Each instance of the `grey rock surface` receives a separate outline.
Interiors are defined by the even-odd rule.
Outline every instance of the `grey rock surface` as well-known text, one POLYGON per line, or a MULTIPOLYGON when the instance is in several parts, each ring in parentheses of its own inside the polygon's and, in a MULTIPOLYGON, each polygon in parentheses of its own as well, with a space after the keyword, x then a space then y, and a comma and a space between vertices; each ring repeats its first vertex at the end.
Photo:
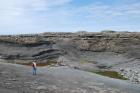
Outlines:
POLYGON ((58 67, 46 67, 38 68, 36 76, 32 76, 31 69, 31 67, 18 65, 14 64, 0 63, 0 72, 2 73, 0 79, 0 92, 3 93, 139 93, 140 89, 140 85, 136 85, 129 82, 116 79, 114 79, 102 76, 88 72, 73 69, 66 66, 58 67))
MULTIPOLYGON (((140 33, 138 32, 110 32, 104 33, 106 32, 96 33, 83 32, 77 33, 47 33, 28 35, 20 35, 10 36, 12 35, 4 36, 0 36, 0 62, 7 63, 19 63, 17 64, 30 63, 36 61, 37 63, 41 63, 46 64, 52 60, 56 62, 55 66, 59 67, 60 66, 66 66, 72 69, 82 70, 86 71, 101 70, 111 70, 116 71, 123 75, 124 76, 129 79, 130 82, 139 84, 140 82, 140 33)), ((2 75, 6 78, 7 78, 5 82, 0 82, 1 85, 6 85, 10 88, 14 87, 11 82, 16 82, 18 85, 18 80, 15 76, 16 72, 17 73, 16 77, 21 77, 19 76, 23 74, 28 75, 29 73, 24 74, 26 72, 24 67, 19 68, 21 66, 17 65, 18 67, 16 68, 23 69, 18 71, 10 67, 6 70, 8 71, 2 71, 6 69, 2 67, 1 66, 1 70, 0 75, 2 75), (10 78, 8 78, 10 73, 10 78)), ((37 84, 29 81, 31 83, 27 83, 23 86, 26 86, 30 85, 33 90, 32 92, 34 93, 34 89, 39 89, 41 93, 43 89, 44 91, 43 86, 45 88, 46 86, 37 84)), ((80 91, 87 91, 80 88, 76 90, 71 91, 73 92, 80 91)), ((60 68, 63 69, 65 74, 61 76, 63 76, 68 73, 64 68, 60 68)), ((55 86, 51 89, 57 90, 57 86, 55 86)), ((64 91, 64 93, 68 90, 67 88, 64 91)), ((50 74, 50 76, 56 75, 54 74, 50 74)), ((78 80, 77 80, 73 83, 77 83, 78 80)), ((19 87, 22 87, 22 85, 19 84, 19 87)), ((47 89, 46 89, 46 91, 52 91, 47 89)), ((124 83, 124 86, 128 86, 127 84, 125 85, 124 83)), ((131 87, 129 84, 129 88, 131 89, 131 87)), ((33 78, 32 76, 29 78, 33 78)), ((118 84, 121 85, 122 83, 118 84)), ((47 86, 50 87, 52 86, 47 86)), ((89 86, 92 87, 94 86, 89 86)), ((3 91, 5 90, 4 88, 3 91)), ((28 88, 27 91, 29 90, 28 88)))

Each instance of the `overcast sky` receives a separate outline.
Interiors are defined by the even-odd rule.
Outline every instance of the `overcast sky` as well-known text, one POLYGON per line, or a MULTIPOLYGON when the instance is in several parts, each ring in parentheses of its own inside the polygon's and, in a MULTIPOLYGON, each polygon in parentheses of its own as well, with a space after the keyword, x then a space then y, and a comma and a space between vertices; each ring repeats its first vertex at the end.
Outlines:
POLYGON ((63 32, 86 31, 99 31, 109 29, 121 31, 140 31, 140 0, 0 0, 0 34, 17 34, 30 33, 51 32, 63 32))

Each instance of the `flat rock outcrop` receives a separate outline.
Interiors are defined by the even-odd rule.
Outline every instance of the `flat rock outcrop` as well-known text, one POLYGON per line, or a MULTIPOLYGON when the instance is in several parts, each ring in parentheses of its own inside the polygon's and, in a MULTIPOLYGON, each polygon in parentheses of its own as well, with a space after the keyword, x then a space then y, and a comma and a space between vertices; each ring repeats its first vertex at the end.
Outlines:
POLYGON ((88 72, 72 69, 68 67, 48 67, 38 68, 38 71, 36 76, 32 76, 31 69, 31 67, 23 66, 15 64, 0 63, 0 76, 1 74, 0 81, 0 92, 3 93, 139 93, 140 89, 140 86, 129 83, 121 80, 113 79, 105 77, 88 72))

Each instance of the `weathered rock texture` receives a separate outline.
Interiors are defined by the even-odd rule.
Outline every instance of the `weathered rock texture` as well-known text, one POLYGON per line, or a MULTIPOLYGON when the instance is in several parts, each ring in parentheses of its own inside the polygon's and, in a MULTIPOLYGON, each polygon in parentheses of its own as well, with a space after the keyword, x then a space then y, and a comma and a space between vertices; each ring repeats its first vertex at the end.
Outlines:
POLYGON ((67 61, 71 62, 70 65, 74 63, 74 65, 76 64, 77 66, 77 60, 80 62, 84 63, 83 60, 89 63, 93 64, 89 66, 91 66, 96 63, 98 67, 106 67, 117 70, 121 68, 127 68, 132 69, 136 67, 136 68, 140 68, 139 62, 140 56, 140 33, 138 32, 105 32, 95 33, 87 32, 67 33, 51 33, 47 32, 45 33, 29 35, 20 35, 10 36, 12 35, 4 36, 0 36, 0 58, 8 61, 17 63, 20 62, 30 62, 35 59, 40 61, 38 62, 46 62, 49 60, 56 60, 60 58, 60 57, 64 57, 65 60, 62 61, 67 61), (108 63, 112 64, 108 66, 108 63), (76 60, 73 59, 78 59, 76 60))
POLYGON ((35 35, 26 35, 8 36, 0 36, 0 43, 1 47, 0 48, 1 52, 1 56, 7 55, 10 54, 12 57, 12 55, 18 58, 18 56, 30 56, 28 57, 38 56, 33 53, 31 54, 30 55, 31 51, 34 52, 38 51, 40 55, 41 54, 46 52, 44 51, 48 52, 48 51, 49 50, 53 50, 51 51, 49 51, 50 52, 54 51, 53 45, 58 44, 63 42, 66 43, 70 44, 76 47, 77 49, 82 50, 98 52, 104 52, 106 51, 119 53, 123 53, 132 52, 129 54, 135 54, 135 58, 138 53, 138 56, 136 57, 139 57, 139 53, 140 39, 140 33, 136 32, 123 32, 105 33, 106 32, 98 33, 93 33, 83 32, 79 33, 46 33, 35 35), (17 50, 17 51, 14 51, 14 48, 17 50), (22 53, 23 50, 25 54, 22 53), (32 51, 32 50, 36 50, 37 51, 32 51), (6 49, 9 49, 9 52, 8 50, 6 49), (40 51, 38 50, 39 48, 40 50, 40 51), (5 50, 4 48, 5 46, 5 50), (13 50, 14 52, 13 54, 13 50), (28 53, 25 53, 26 52, 28 53))

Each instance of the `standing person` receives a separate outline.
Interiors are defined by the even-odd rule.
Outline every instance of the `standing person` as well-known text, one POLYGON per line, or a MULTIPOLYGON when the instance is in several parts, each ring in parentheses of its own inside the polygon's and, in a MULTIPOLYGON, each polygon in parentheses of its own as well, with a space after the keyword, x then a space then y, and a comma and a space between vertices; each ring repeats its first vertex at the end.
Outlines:
POLYGON ((34 75, 36 75, 37 65, 36 67, 36 62, 32 62, 33 74, 34 75))

